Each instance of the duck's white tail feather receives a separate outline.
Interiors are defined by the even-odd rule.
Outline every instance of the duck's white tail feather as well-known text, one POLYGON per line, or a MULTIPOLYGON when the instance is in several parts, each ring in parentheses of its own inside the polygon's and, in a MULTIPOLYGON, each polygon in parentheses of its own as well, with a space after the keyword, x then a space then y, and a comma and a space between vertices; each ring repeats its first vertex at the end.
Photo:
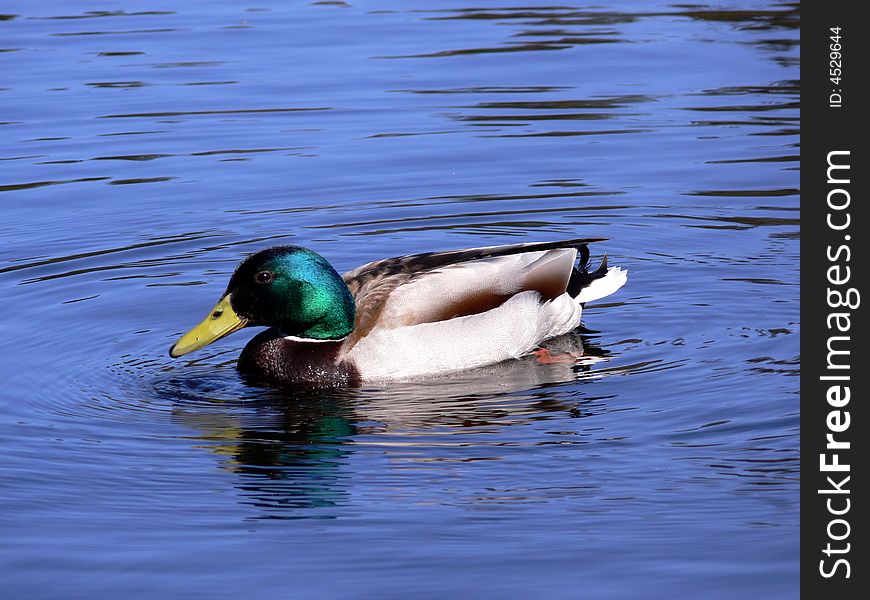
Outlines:
POLYGON ((581 290, 579 294, 574 298, 576 302, 583 303, 601 299, 614 293, 618 290, 626 283, 628 274, 627 271, 619 267, 613 267, 608 269, 605 275, 592 281, 592 282, 581 290))

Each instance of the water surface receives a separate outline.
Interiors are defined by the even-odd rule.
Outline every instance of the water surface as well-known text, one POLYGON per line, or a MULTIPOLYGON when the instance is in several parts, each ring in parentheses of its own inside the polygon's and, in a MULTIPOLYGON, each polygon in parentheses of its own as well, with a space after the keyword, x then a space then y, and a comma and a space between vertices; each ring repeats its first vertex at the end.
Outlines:
POLYGON ((481 597, 520 598, 741 597, 792 598, 797 595, 798 549, 799 16, 797 3, 736 1, 702 4, 553 5, 532 0, 502 6, 458 2, 85 2, 5 2, 0 20, 0 286, 0 449, 0 596, 12 598, 292 597, 481 597), (343 271, 375 258, 442 249, 587 236, 609 237, 592 251, 631 271, 627 287, 583 312, 587 330, 561 342, 587 353, 577 366, 517 361, 438 381, 323 392, 265 389, 244 384, 233 363, 250 334, 239 334, 179 361, 167 357, 168 346, 212 306, 240 258, 277 242, 312 246, 343 271))

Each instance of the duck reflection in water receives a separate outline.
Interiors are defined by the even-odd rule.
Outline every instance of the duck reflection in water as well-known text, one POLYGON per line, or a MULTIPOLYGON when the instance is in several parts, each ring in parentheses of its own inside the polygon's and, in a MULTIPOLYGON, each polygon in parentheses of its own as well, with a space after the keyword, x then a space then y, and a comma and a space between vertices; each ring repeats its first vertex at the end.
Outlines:
POLYGON ((357 445, 368 435, 365 445, 382 444, 387 461, 396 459, 394 447, 417 441, 415 436, 439 430, 438 434, 455 435, 474 433, 475 428, 515 425, 562 416, 583 417, 601 412, 604 399, 587 396, 567 396, 560 384, 596 375, 594 364, 607 360, 610 352, 592 344, 577 331, 542 343, 542 353, 428 381, 390 385, 379 388, 336 389, 264 388, 246 384, 235 398, 215 398, 213 393, 195 391, 197 382, 175 381, 188 390, 175 404, 173 420, 201 431, 212 452, 228 457, 221 466, 239 476, 236 488, 243 494, 243 502, 262 509, 261 518, 332 518, 336 511, 324 510, 348 504, 352 482, 346 466, 357 445), (540 361, 541 356, 578 356, 574 361, 540 361))

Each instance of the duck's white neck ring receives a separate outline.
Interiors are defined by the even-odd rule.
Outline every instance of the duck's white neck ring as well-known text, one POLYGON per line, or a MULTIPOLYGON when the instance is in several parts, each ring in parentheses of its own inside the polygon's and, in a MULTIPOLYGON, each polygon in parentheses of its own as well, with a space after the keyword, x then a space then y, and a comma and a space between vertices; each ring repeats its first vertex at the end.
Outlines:
POLYGON ((348 335, 341 338, 333 339, 324 339, 304 338, 296 336, 290 335, 285 335, 279 329, 279 332, 285 340, 296 342, 328 343, 329 342, 341 342, 347 339, 348 335))

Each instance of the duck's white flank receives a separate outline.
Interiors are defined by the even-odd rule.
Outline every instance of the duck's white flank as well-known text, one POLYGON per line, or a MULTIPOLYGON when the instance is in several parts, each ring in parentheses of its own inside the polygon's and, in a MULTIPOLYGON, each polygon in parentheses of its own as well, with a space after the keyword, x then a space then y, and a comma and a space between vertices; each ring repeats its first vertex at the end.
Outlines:
POLYGON ((529 291, 517 294, 500 306, 486 312, 433 323, 426 323, 389 329, 378 328, 357 343, 347 355, 366 380, 397 379, 438 375, 472 368, 522 356, 534 350, 539 341, 569 332, 579 323, 581 307, 566 293, 552 301, 542 302, 539 292, 529 291))

